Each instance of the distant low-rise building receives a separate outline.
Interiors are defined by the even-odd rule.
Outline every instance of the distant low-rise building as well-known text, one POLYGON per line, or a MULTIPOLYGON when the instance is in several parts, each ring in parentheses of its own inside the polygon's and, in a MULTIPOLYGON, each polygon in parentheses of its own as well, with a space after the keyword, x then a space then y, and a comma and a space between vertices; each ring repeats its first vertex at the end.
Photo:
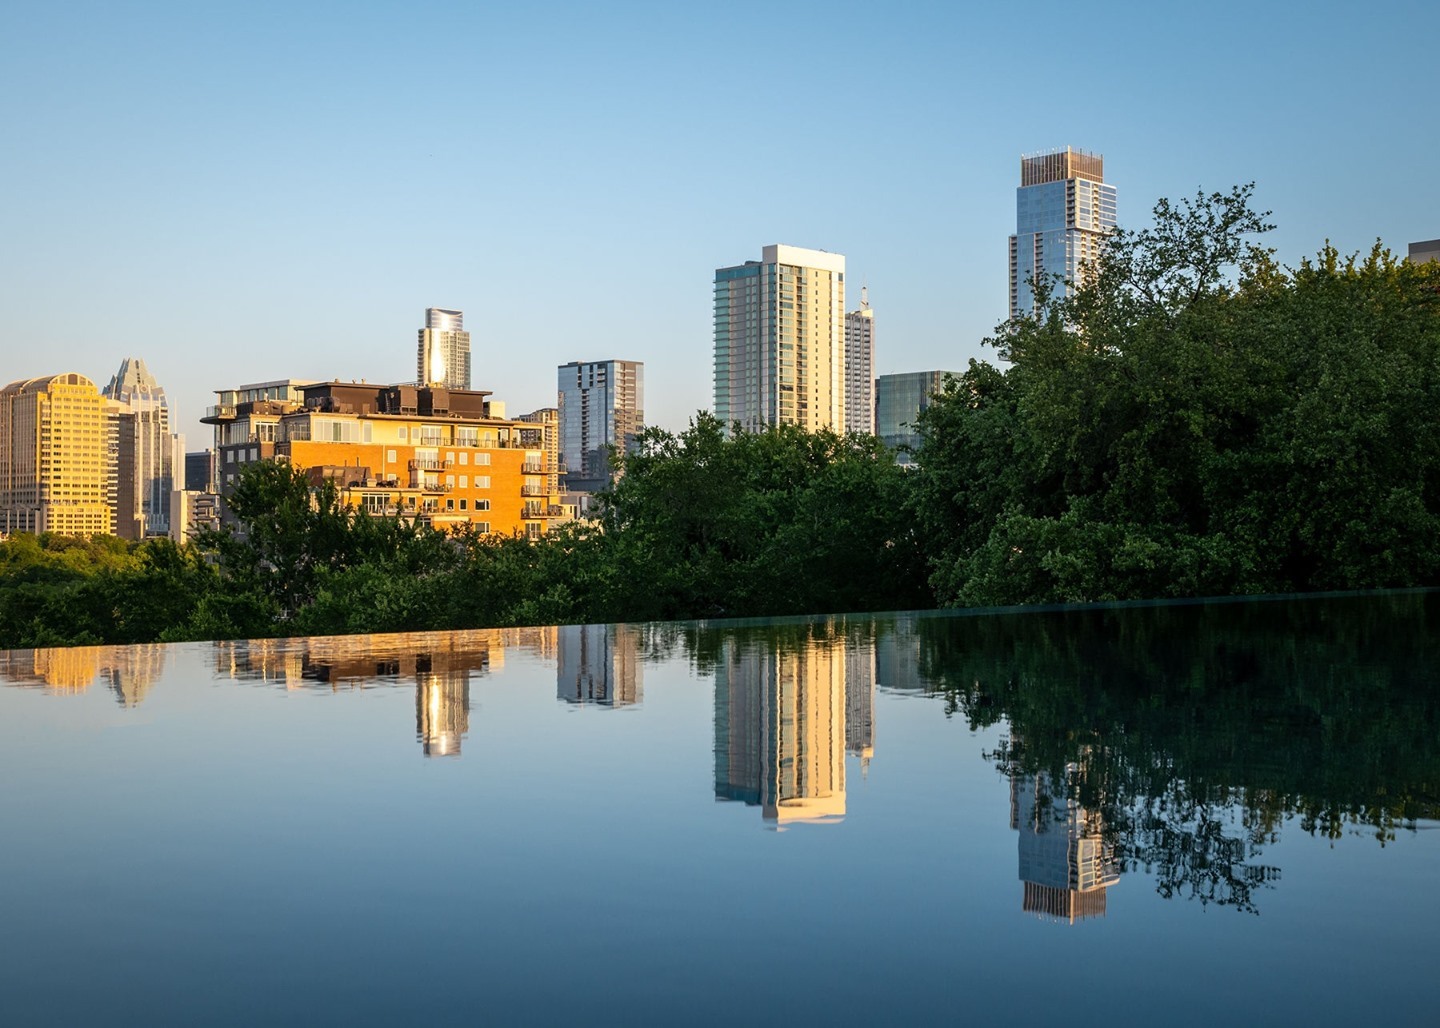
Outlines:
POLYGON ((446 530, 466 524, 478 532, 539 537, 566 514, 557 491, 549 487, 554 475, 545 453, 544 425, 497 416, 488 392, 405 385, 375 385, 335 382, 296 384, 299 399, 263 397, 226 404, 224 399, 236 391, 220 391, 221 401, 203 421, 215 425, 221 495, 232 489, 242 465, 258 460, 282 459, 307 472, 315 486, 331 480, 347 504, 380 515, 401 515, 446 530))
POLYGON ((1440 261, 1440 239, 1409 243, 1408 254, 1408 260, 1412 263, 1425 263, 1435 261, 1440 261))

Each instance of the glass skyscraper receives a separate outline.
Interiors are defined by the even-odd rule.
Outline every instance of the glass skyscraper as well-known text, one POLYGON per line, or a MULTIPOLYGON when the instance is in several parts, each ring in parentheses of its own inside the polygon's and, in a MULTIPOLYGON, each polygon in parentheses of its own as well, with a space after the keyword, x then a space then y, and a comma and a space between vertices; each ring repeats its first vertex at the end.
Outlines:
POLYGON ((1104 238, 1116 226, 1116 189, 1103 181, 1103 156, 1069 148, 1059 151, 1021 158, 1021 184, 1017 191, 1017 227, 1009 242, 1010 317, 1034 312, 1036 302, 1031 280, 1054 281, 1056 296, 1065 295, 1067 283, 1079 283, 1082 263, 1097 259, 1104 238))
POLYGON ((593 362, 573 362, 559 367, 557 376, 560 460, 566 471, 568 487, 574 490, 594 491, 608 484, 611 474, 609 446, 623 452, 631 451, 644 427, 644 364, 638 361, 608 360, 593 362))
POLYGON ((888 447, 906 449, 897 455, 897 460, 904 465, 912 462, 908 450, 918 445, 919 437, 912 427, 918 418, 920 412, 929 406, 932 397, 942 390, 946 376, 959 377, 959 372, 937 370, 884 375, 876 379, 875 433, 888 447))

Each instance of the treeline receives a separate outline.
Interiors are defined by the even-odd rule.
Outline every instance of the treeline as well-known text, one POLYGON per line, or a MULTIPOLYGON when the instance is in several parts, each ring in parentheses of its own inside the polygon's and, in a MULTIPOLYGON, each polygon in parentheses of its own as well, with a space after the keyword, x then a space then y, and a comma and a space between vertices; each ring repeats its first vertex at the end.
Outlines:
POLYGON ((785 428, 732 435, 703 413, 681 434, 648 429, 593 521, 567 526, 539 542, 439 532, 345 508, 333 488, 310 489, 303 475, 278 463, 249 467, 230 501, 242 530, 206 533, 190 545, 21 537, 0 544, 0 647, 583 622, 652 620, 1366 588, 1440 584, 1440 265, 1408 265, 1382 250, 1343 260, 1332 248, 1290 270, 1252 240, 1269 227, 1244 188, 1155 207, 1155 225, 1140 232, 1119 231, 1082 286, 1062 296, 1041 281, 1039 310, 1005 323, 992 341, 1001 363, 972 362, 920 418, 916 468, 904 470, 875 438, 785 428))

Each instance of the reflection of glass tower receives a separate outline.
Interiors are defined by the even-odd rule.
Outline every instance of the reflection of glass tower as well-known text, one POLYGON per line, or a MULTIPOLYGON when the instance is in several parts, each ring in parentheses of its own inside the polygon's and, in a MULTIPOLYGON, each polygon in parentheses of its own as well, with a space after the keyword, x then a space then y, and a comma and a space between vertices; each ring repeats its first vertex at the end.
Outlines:
MULTIPOLYGON (((1103 825, 1100 812, 1087 810, 1069 798, 1065 782, 1053 783, 1048 773, 1026 774, 1011 766, 1011 827, 1019 831, 1019 876, 1024 884, 1022 910, 1052 919, 1069 921, 1105 916, 1107 888, 1119 879, 1111 847, 1103 838, 1103 825)), ((1067 770, 1076 772, 1074 764, 1067 770)))
POLYGON ((464 669, 439 671, 431 670, 432 659, 424 656, 417 658, 416 683, 416 733, 426 757, 460 755, 462 739, 469 729, 469 671, 464 669))
POLYGON ((643 687, 643 675, 638 655, 638 632, 632 625, 561 625, 558 631, 557 693, 559 699, 576 704, 594 704, 613 707, 639 703, 643 687))
POLYGON ((920 640, 913 620, 896 620, 886 630, 878 631, 875 644, 877 683, 881 689, 908 691, 925 691, 928 687, 919 672, 920 640))
POLYGON ((845 656, 843 641, 809 642, 791 650, 760 645, 743 646, 732 638, 726 642, 715 671, 715 794, 719 800, 737 800, 761 807, 764 819, 779 826, 794 822, 824 822, 840 820, 845 812, 844 750, 846 741, 845 656))

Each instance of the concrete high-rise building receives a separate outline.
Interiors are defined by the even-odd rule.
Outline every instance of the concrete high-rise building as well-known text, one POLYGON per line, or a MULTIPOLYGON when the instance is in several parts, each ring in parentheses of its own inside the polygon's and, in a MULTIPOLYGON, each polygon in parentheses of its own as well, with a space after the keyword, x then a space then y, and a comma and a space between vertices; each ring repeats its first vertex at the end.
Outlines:
POLYGON ((175 485, 174 440, 171 434, 168 403, 163 390, 140 358, 126 358, 101 394, 106 399, 107 439, 112 452, 114 482, 115 534, 131 540, 169 534, 170 494, 175 485))
POLYGON ((104 401, 91 379, 73 372, 13 382, 0 390, 0 531, 48 532, 83 537, 95 534, 114 534, 113 511, 106 501, 107 466, 104 401))
POLYGON ((919 437, 913 428, 921 412, 928 407, 933 397, 942 390, 946 376, 959 377, 959 372, 937 370, 883 375, 876 380, 875 433, 888 446, 898 450, 897 459, 902 464, 912 463, 909 450, 919 445, 919 437))
POLYGON ((1017 227, 1009 242, 1010 317, 1030 313, 1036 308, 1032 280, 1054 283, 1055 295, 1065 295, 1067 282, 1079 283, 1082 279, 1082 263, 1098 259, 1104 239, 1116 226, 1116 188, 1103 180, 1103 156, 1069 148, 1021 159, 1021 183, 1017 191, 1017 227))
POLYGON ((417 386, 440 386, 452 389, 470 390, 471 362, 470 335, 463 329, 463 311, 429 307, 426 311, 426 326, 418 331, 417 386))
POLYGON ((1435 261, 1440 261, 1440 239, 1430 240, 1410 243, 1408 249, 1408 262, 1419 264, 1435 261))
POLYGON ((874 434, 874 317, 868 301, 868 288, 862 287, 860 309, 847 313, 845 326, 845 431, 874 434))
POLYGON ((574 362, 558 367, 560 462, 566 470, 568 488, 593 491, 608 484, 611 474, 608 446, 623 452, 631 452, 644 425, 644 366, 642 362, 621 360, 595 362, 574 362))
POLYGON ((846 427, 844 255, 777 244, 763 247, 761 260, 716 270, 714 282, 714 413, 727 430, 737 423, 746 432, 781 424, 796 424, 811 432, 826 428, 842 432, 846 427))

